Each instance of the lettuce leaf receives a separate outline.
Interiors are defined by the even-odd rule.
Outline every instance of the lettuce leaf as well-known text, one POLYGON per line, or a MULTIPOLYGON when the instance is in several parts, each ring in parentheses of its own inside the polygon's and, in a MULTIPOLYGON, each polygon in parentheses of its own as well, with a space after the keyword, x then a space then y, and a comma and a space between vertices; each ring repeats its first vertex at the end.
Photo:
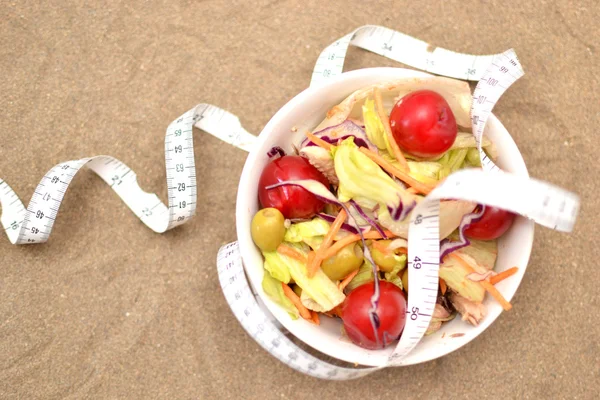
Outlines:
MULTIPOLYGON (((493 240, 485 241, 473 239, 469 239, 470 245, 458 250, 457 253, 462 256, 466 255, 473 259, 478 266, 486 269, 484 270, 493 270, 496 262, 498 251, 498 247, 497 240, 493 240)), ((459 240, 459 236, 457 232, 455 232, 448 238, 455 241, 459 240)))
POLYGON ((452 257, 446 257, 440 266, 439 271, 439 277, 443 279, 449 287, 460 295, 474 302, 480 303, 484 300, 485 290, 482 285, 467 278, 470 272, 466 267, 452 257))
MULTIPOLYGON (((314 300, 323 310, 328 311, 332 309, 343 302, 346 296, 343 293, 325 274, 320 268, 311 279, 308 277, 305 263, 299 261, 276 252, 263 252, 265 259, 265 268, 278 280, 277 276, 273 275, 273 271, 277 272, 278 276, 286 274, 282 272, 284 269, 290 278, 280 281, 287 283, 292 279, 302 289, 302 293, 314 300)), ((287 242, 286 244, 307 256, 308 253, 304 246, 287 242)))
POLYGON ((384 273, 384 280, 394 284, 400 288, 400 289, 404 289, 402 284, 401 277, 399 274, 406 266, 407 256, 404 254, 397 256, 393 256, 398 261, 392 271, 384 273))
POLYGON ((365 131, 370 141, 381 150, 384 150, 393 155, 393 151, 389 143, 389 141, 384 129, 383 124, 375 109, 375 103, 373 99, 366 99, 362 107, 363 117, 365 127, 365 131))
POLYGON ((298 243, 304 241, 304 239, 319 236, 325 236, 328 232, 330 228, 330 224, 321 218, 315 218, 309 221, 294 223, 287 229, 283 240, 287 242, 298 243))
POLYGON ((280 254, 276 251, 269 252, 263 251, 262 253, 265 260, 264 263, 264 269, 275 279, 281 282, 288 284, 291 280, 291 276, 289 270, 289 264, 291 260, 296 261, 291 258, 280 254))
POLYGON ((352 291, 357 287, 363 284, 374 280, 373 269, 369 262, 365 261, 361 267, 360 267, 358 272, 356 276, 350 281, 346 287, 346 291, 352 291))
POLYGON ((442 168, 441 164, 437 162, 423 161, 408 161, 409 171, 409 175, 415 179, 421 182, 428 184, 435 184, 438 182, 439 172, 442 168))
POLYGON ((365 199, 384 205, 388 208, 394 220, 398 220, 413 201, 414 196, 408 193, 367 156, 360 151, 351 138, 343 141, 338 147, 335 153, 334 160, 336 173, 339 179, 338 196, 339 201, 346 202, 352 199, 360 203, 365 199))
POLYGON ((297 309, 289 299, 285 295, 282 286, 282 282, 274 278, 268 273, 265 271, 263 278, 262 285, 263 290, 267 296, 277 304, 281 306, 290 316, 294 320, 299 317, 299 313, 297 309))
POLYGON ((444 154, 444 156, 437 161, 441 164, 441 168, 438 174, 438 179, 440 180, 445 178, 454 172, 462 168, 464 164, 467 154, 469 150, 466 148, 457 148, 459 149, 450 150, 444 154))

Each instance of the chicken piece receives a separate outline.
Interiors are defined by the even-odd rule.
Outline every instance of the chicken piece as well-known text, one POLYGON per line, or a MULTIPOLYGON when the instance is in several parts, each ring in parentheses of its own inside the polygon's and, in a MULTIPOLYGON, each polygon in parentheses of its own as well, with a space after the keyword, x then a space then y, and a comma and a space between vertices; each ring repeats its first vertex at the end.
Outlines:
POLYGON ((447 321, 450 318, 451 314, 442 304, 437 303, 434 308, 431 320, 426 332, 425 331, 425 335, 429 335, 434 333, 438 331, 441 327, 443 322, 447 321))
POLYGON ((472 325, 477 326, 480 321, 487 315, 487 310, 485 306, 481 303, 477 303, 463 297, 454 292, 450 294, 449 298, 451 302, 454 307, 462 317, 462 320, 470 322, 472 325))
POLYGON ((335 170, 334 161, 329 151, 317 146, 305 146, 300 151, 300 155, 304 157, 328 179, 330 183, 336 186, 340 183, 336 175, 335 170))

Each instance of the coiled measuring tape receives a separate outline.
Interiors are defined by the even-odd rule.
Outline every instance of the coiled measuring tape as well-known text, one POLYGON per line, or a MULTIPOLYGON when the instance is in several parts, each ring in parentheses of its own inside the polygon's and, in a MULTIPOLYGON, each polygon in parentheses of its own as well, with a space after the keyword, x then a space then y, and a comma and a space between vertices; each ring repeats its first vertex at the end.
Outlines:
MULTIPOLYGON (((500 207, 528 217, 545 226, 562 231, 571 231, 578 213, 579 201, 576 195, 542 182, 505 173, 489 174, 498 169, 481 149, 481 140, 486 122, 494 105, 505 90, 523 74, 513 50, 498 55, 482 56, 462 54, 435 47, 409 36, 383 27, 365 26, 343 37, 325 49, 319 56, 310 85, 318 85, 340 74, 348 48, 353 45, 432 73, 461 79, 478 80, 471 112, 474 132, 484 170, 460 171, 450 176, 424 199, 413 211, 409 228, 409 278, 411 287, 422 289, 410 291, 407 310, 416 310, 407 321, 403 334, 387 363, 381 367, 360 369, 340 367, 321 360, 303 350, 282 333, 274 320, 259 304, 245 276, 238 244, 233 242, 220 249, 217 260, 219 278, 225 297, 233 312, 244 328, 261 346, 278 359, 296 370, 318 378, 340 380, 357 378, 384 367, 402 365, 404 357, 417 345, 428 327, 437 295, 439 259, 439 200, 443 198, 463 199, 500 207), (506 197, 509 192, 520 192, 519 198, 506 197)), ((168 191, 168 205, 164 204, 157 196, 143 191, 137 183, 136 174, 122 162, 110 156, 98 156, 60 163, 45 174, 26 208, 13 190, 0 178, 1 223, 12 244, 42 243, 48 239, 65 193, 75 174, 84 166, 93 170, 120 196, 128 207, 151 229, 157 232, 164 232, 186 222, 194 215, 196 207, 196 182, 192 130, 195 126, 243 150, 250 151, 257 137, 244 130, 237 117, 215 106, 200 103, 169 125, 165 139, 165 157, 168 191)))

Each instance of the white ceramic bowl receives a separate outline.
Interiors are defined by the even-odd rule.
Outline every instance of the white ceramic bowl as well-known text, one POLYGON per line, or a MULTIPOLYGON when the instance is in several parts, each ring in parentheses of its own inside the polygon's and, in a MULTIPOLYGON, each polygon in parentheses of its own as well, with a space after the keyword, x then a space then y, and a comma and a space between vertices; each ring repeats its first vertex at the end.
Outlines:
MULTIPOLYGON (((321 87, 309 88, 296 96, 277 112, 261 132, 257 145, 247 159, 242 173, 238 190, 236 213, 238 238, 246 272, 252 284, 272 314, 294 335, 320 352, 344 361, 371 366, 383 365, 394 346, 381 350, 366 350, 340 338, 341 323, 338 319, 321 318, 321 326, 316 326, 300 319, 294 321, 275 303, 264 294, 261 284, 264 272, 262 256, 253 243, 250 232, 251 219, 259 207, 257 191, 259 177, 268 160, 267 153, 273 146, 279 146, 290 153, 292 143, 298 143, 305 130, 311 130, 323 120, 327 111, 354 91, 372 84, 407 77, 423 77, 429 74, 416 71, 398 68, 370 68, 345 73, 335 80, 321 87), (292 133, 293 126, 298 128, 297 133, 292 133)), ((432 360, 445 355, 465 345, 480 334, 495 321, 503 309, 488 294, 485 301, 489 313, 478 327, 474 327, 458 318, 444 325, 440 331, 423 339, 407 357, 406 364, 414 364, 432 360), (465 335, 452 338, 452 333, 462 333, 465 335)), ((522 217, 518 217, 508 233, 499 240, 499 253, 496 265, 496 272, 515 266, 520 267, 517 275, 498 284, 497 288, 510 301, 521 281, 529 259, 533 241, 534 223, 522 217)), ((496 145, 499 153, 498 165, 506 171, 525 176, 529 176, 524 161, 514 141, 499 120, 493 114, 487 123, 486 134, 496 145)))

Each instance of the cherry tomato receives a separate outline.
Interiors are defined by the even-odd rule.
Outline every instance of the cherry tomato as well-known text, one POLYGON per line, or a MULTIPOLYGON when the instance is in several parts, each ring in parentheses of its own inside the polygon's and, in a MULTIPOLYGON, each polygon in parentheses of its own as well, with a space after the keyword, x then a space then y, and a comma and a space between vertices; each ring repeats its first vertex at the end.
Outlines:
POLYGON ((470 238, 482 240, 490 240, 495 239, 503 235, 511 226, 515 217, 515 214, 505 210, 490 206, 486 206, 483 216, 477 221, 471 224, 465 231, 465 235, 470 238))
POLYGON ((375 312, 379 325, 375 333, 370 317, 371 301, 375 288, 375 282, 366 283, 351 291, 342 306, 342 318, 345 331, 354 344, 367 349, 382 349, 400 337, 405 325, 406 317, 406 299, 402 290, 392 283, 385 281, 379 281, 380 293, 380 298, 375 312))
POLYGON ((390 125, 395 140, 401 149, 416 156, 428 158, 440 156, 452 146, 457 135, 457 127, 455 118, 446 100, 436 92, 429 90, 421 90, 410 93, 399 100, 394 106, 390 115, 390 125))
POLYGON ((260 178, 258 192, 260 202, 263 208, 273 207, 279 210, 287 219, 300 218, 309 218, 322 210, 325 204, 314 195, 302 187, 288 185, 267 190, 266 187, 283 181, 312 179, 320 182, 328 187, 329 183, 326 177, 312 165, 304 157, 287 155, 270 161, 264 169, 260 178))

